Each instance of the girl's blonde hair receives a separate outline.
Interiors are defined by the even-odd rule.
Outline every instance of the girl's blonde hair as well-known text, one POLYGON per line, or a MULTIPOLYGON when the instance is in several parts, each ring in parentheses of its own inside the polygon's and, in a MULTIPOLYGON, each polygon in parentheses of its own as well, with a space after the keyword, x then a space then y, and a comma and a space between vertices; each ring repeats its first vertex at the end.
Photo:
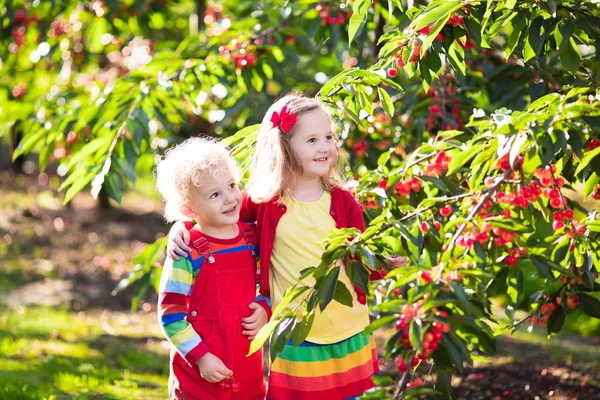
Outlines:
MULTIPOLYGON (((248 185, 247 193, 254 202, 261 203, 267 202, 277 197, 280 203, 295 184, 298 175, 302 174, 302 168, 291 148, 291 140, 297 131, 298 121, 289 132, 283 133, 279 127, 273 127, 270 119, 274 112, 281 113, 282 107, 287 106, 288 112, 296 115, 298 119, 303 115, 318 109, 322 110, 331 118, 331 113, 319 99, 308 97, 299 93, 291 93, 281 98, 270 107, 263 118, 258 136, 253 160, 252 173, 248 185)), ((330 191, 334 186, 345 187, 346 183, 342 173, 341 157, 338 151, 328 175, 321 178, 323 187, 330 191)))
POLYGON ((213 139, 195 137, 188 139, 166 152, 165 157, 156 165, 156 174, 157 188, 164 198, 165 208, 164 214, 167 221, 170 222, 186 218, 182 211, 183 206, 189 205, 196 188, 201 187, 208 177, 214 177, 215 173, 223 169, 228 169, 237 181, 239 177, 236 163, 226 148, 213 139))

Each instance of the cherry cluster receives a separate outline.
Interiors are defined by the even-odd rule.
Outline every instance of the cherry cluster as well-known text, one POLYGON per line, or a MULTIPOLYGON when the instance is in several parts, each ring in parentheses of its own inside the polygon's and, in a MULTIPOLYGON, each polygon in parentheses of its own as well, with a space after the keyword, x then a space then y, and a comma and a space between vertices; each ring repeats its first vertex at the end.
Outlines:
POLYGON ((240 384, 237 382, 235 380, 232 376, 231 378, 225 379, 221 381, 218 383, 218 387, 223 390, 228 390, 232 392, 239 392, 240 388, 240 384))
MULTIPOLYGON (((425 316, 422 308, 423 300, 419 300, 411 305, 405 304, 402 308, 402 313, 396 324, 396 330, 402 333, 399 340, 400 345, 411 351, 414 355, 407 360, 403 357, 397 357, 394 362, 400 372, 405 372, 410 366, 415 367, 422 361, 427 360, 438 348, 444 333, 450 332, 450 326, 447 322, 433 321, 423 336, 422 343, 422 350, 418 350, 414 348, 410 341, 410 333, 409 326, 411 321, 416 318, 423 320, 425 316)), ((449 317, 447 311, 434 311, 436 316, 441 319, 449 317)))
POLYGON ((240 70, 246 68, 253 66, 257 61, 257 56, 256 51, 250 50, 239 41, 234 39, 229 45, 223 45, 219 47, 219 53, 225 57, 225 59, 231 59, 236 69, 240 70))
POLYGON ((317 5, 316 8, 320 15, 322 19, 322 25, 343 25, 346 21, 348 17, 346 13, 338 10, 337 12, 321 5, 317 5))

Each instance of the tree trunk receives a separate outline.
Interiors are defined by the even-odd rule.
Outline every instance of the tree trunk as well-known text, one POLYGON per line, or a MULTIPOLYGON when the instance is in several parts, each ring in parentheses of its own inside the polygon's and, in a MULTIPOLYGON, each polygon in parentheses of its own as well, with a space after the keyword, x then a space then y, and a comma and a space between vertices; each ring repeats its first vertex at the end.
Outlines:
POLYGON ((204 17, 206 9, 206 0, 196 0, 196 12, 190 16, 190 33, 192 36, 197 35, 199 31, 205 29, 204 22, 204 17))
POLYGON ((12 166, 15 173, 20 174, 23 170, 24 156, 20 156, 13 160, 13 156, 14 152, 18 146, 22 138, 22 135, 18 127, 21 121, 17 120, 11 128, 10 137, 10 157, 12 161, 12 166))
POLYGON ((101 189, 98 195, 98 207, 103 210, 107 210, 111 208, 109 201, 109 197, 104 189, 101 189))

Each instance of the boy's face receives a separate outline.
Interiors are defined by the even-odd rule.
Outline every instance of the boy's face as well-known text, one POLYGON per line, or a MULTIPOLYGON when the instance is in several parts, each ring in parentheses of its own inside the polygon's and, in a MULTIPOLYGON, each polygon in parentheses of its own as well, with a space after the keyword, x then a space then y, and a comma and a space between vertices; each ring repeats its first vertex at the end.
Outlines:
POLYGON ((337 149, 334 136, 331 130, 331 122, 329 117, 322 109, 316 109, 299 117, 297 122, 299 126, 291 140, 291 147, 297 159, 303 168, 303 172, 302 176, 308 178, 319 178, 327 175, 329 172, 337 154, 337 149))
POLYGON ((203 231, 210 235, 210 232, 217 232, 223 228, 227 229, 238 222, 242 200, 242 195, 230 170, 226 168, 221 168, 211 176, 205 178, 202 185, 193 189, 193 195, 190 203, 190 207, 194 213, 197 221, 203 231))

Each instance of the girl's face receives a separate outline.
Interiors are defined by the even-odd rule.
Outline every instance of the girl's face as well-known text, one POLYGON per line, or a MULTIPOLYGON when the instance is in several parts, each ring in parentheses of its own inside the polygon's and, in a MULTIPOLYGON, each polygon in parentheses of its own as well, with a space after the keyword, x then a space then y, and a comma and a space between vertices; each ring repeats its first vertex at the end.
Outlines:
POLYGON ((291 148, 303 170, 302 177, 312 179, 320 178, 328 175, 337 155, 337 149, 334 136, 331 127, 331 121, 328 115, 322 109, 316 109, 300 116, 297 122, 298 126, 294 135, 291 139, 291 148))

